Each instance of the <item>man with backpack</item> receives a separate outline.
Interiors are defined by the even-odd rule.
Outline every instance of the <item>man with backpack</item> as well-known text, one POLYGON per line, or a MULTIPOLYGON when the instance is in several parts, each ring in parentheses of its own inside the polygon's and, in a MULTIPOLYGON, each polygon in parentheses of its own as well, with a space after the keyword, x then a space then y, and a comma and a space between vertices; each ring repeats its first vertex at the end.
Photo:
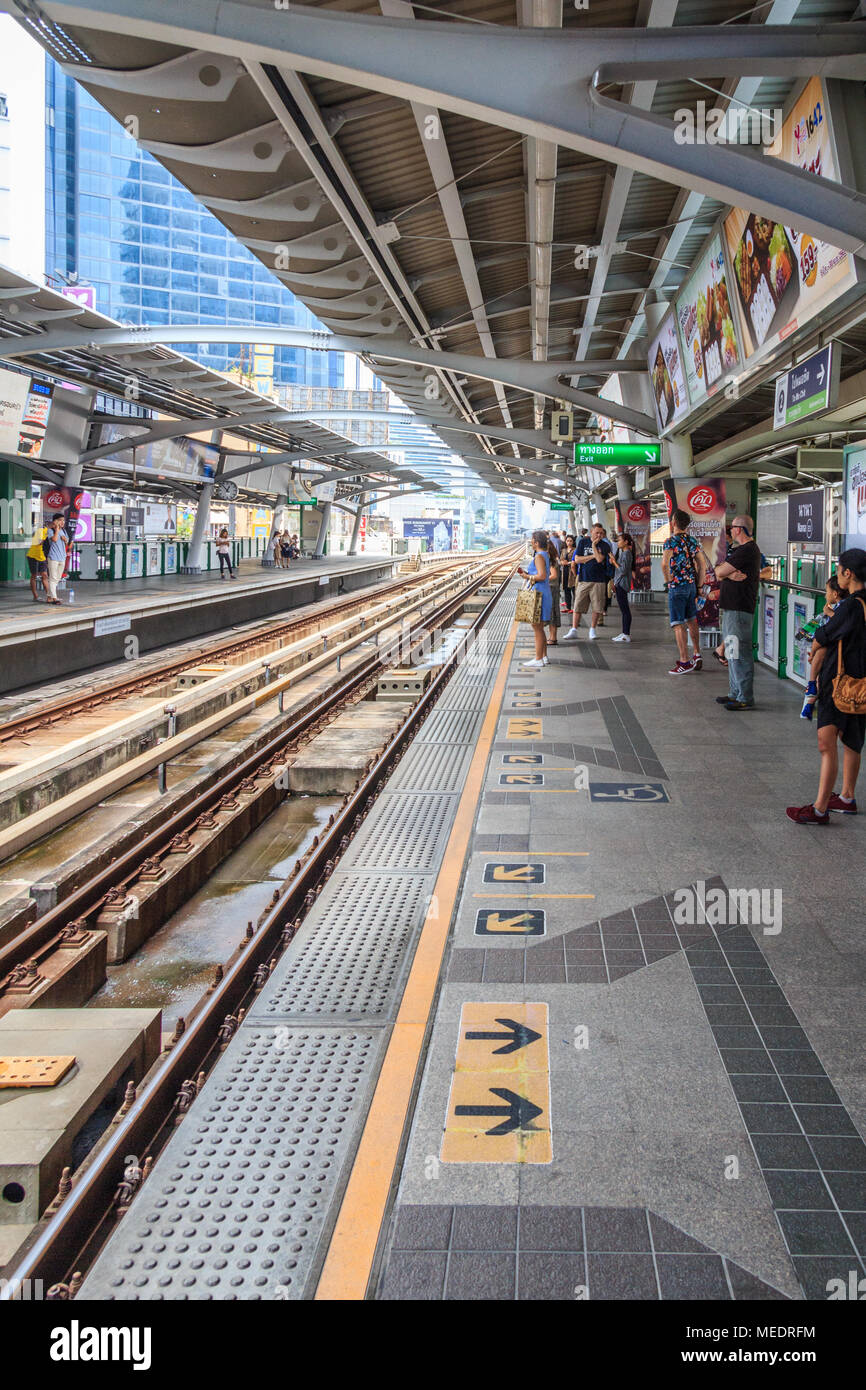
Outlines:
POLYGON ((707 570, 705 554, 696 539, 687 533, 692 517, 685 511, 678 508, 673 512, 671 520, 672 534, 663 546, 662 567, 668 590, 669 615, 678 650, 678 659, 669 671, 671 675, 685 674, 702 669, 702 659, 700 655, 696 600, 698 592, 703 586, 707 570), (690 636, 694 651, 693 657, 689 657, 687 631, 690 636))

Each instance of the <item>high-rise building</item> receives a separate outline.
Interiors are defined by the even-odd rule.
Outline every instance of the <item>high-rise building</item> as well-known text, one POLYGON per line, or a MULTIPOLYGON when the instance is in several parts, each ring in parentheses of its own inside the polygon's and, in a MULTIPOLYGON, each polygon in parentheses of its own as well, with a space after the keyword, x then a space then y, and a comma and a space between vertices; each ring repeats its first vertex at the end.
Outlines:
POLYGON ((45 232, 45 205, 39 193, 43 180, 44 158, 44 86, 45 60, 43 51, 10 16, 0 16, 0 262, 20 274, 38 282, 42 279, 45 232))
MULTIPOLYGON (((321 327, 311 313, 147 152, 52 59, 45 56, 46 276, 55 287, 73 281, 93 286, 96 309, 124 322, 164 325, 181 323, 251 325, 251 340, 267 343, 268 327, 321 327)), ((338 388, 343 385, 342 354, 277 347, 274 356, 274 387, 294 384, 338 388)), ((242 369, 251 353, 233 344, 178 344, 179 349, 219 372, 242 369)))

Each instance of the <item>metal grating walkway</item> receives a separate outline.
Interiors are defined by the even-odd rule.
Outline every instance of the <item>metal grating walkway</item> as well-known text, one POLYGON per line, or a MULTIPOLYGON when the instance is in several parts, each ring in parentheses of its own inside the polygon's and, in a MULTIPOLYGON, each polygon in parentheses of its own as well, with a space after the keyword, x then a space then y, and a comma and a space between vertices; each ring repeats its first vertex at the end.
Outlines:
POLYGON ((367 818, 221 1060, 156 1164, 146 1184, 89 1273, 79 1299, 301 1299, 312 1295, 414 951, 443 855, 512 618, 514 586, 509 586, 490 618, 492 640, 479 643, 454 676, 367 818))

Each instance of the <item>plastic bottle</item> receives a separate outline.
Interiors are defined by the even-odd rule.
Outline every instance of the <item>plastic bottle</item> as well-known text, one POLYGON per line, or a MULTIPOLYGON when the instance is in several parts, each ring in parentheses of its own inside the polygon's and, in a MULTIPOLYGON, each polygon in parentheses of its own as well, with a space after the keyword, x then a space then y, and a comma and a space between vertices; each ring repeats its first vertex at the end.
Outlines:
POLYGON ((74 589, 70 587, 67 592, 68 601, 69 605, 74 603, 74 589))

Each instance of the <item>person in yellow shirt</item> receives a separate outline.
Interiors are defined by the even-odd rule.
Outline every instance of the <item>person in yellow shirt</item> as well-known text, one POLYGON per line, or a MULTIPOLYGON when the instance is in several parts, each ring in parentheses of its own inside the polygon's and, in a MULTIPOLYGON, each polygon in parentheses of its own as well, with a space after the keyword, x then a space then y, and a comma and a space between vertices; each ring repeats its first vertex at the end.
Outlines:
POLYGON ((45 593, 47 598, 49 591, 47 565, 43 545, 48 534, 47 527, 43 526, 35 529, 27 555, 28 565, 30 573, 30 586, 34 601, 39 602, 38 590, 38 580, 40 576, 45 593))

